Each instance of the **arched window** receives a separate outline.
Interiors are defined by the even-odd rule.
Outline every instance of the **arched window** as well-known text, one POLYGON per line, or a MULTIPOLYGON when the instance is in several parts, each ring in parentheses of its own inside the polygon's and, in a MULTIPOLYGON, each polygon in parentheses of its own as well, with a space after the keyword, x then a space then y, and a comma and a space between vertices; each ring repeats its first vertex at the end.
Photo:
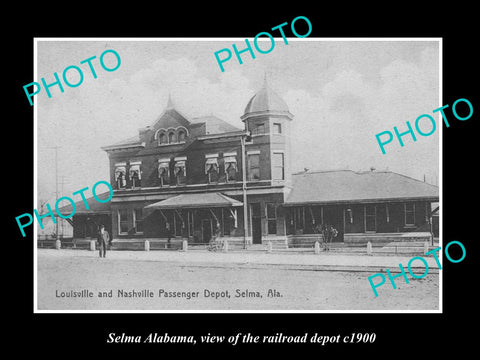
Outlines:
POLYGON ((177 142, 176 139, 175 132, 171 131, 170 133, 169 131, 168 137, 168 141, 169 143, 173 143, 177 142))
POLYGON ((165 133, 164 132, 160 132, 162 133, 159 133, 158 137, 158 141, 160 145, 169 143, 167 141, 167 137, 165 133))
POLYGON ((178 142, 185 142, 186 136, 186 134, 184 130, 180 129, 178 132, 178 142))

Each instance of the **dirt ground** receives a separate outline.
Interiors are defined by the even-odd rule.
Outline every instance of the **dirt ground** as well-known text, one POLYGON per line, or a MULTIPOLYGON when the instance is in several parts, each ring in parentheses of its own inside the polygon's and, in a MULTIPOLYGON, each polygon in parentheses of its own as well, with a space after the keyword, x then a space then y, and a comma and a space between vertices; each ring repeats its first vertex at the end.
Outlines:
POLYGON ((412 280, 407 284, 403 278, 396 279, 397 289, 393 289, 389 281, 377 289, 379 296, 375 297, 368 281, 369 271, 317 271, 279 268, 274 265, 264 266, 225 266, 217 264, 186 264, 164 261, 150 261, 109 257, 101 260, 95 252, 88 256, 52 256, 48 252, 38 251, 37 300, 38 310, 334 310, 381 310, 385 311, 408 310, 439 310, 439 273, 430 273, 422 279, 412 280), (94 297, 66 297, 71 291, 78 292, 91 292, 94 297), (183 297, 165 297, 165 293, 184 292, 183 297), (141 293, 143 297, 125 296, 133 292, 141 293), (99 292, 104 293, 108 297, 100 297, 99 292), (154 297, 144 297, 151 292, 154 297), (196 295, 188 299, 188 293, 196 295), (159 296, 160 289, 165 291, 159 296))

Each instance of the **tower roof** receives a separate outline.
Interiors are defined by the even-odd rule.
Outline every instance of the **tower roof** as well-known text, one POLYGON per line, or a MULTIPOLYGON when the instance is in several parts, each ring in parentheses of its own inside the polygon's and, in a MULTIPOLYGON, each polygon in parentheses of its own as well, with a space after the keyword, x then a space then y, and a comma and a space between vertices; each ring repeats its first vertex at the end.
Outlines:
POLYGON ((166 109, 174 109, 175 107, 171 98, 171 94, 169 92, 168 100, 167 104, 166 109))
POLYGON ((263 85, 261 89, 251 98, 246 107, 242 119, 247 118, 250 114, 254 115, 266 113, 277 113, 289 115, 291 116, 287 105, 284 100, 269 87, 267 83, 266 77, 265 77, 263 85))

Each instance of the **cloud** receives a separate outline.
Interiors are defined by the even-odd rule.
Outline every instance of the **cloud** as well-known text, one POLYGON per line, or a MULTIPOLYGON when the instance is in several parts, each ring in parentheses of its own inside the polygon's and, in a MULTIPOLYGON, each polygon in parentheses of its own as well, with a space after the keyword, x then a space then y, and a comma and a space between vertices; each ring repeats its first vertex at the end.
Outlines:
POLYGON ((427 137, 417 136, 417 143, 404 137, 406 145, 402 148, 395 139, 387 149, 387 155, 382 155, 375 139, 375 134, 386 130, 393 131, 393 126, 397 126, 400 132, 407 129, 405 122, 409 120, 413 127, 415 120, 421 114, 432 114, 438 103, 438 78, 436 52, 427 47, 421 54, 421 62, 410 62, 403 60, 395 60, 385 65, 380 71, 380 81, 366 80, 359 72, 352 70, 341 71, 321 87, 319 93, 315 94, 302 90, 290 90, 283 95, 294 116, 292 142, 294 162, 293 167, 297 171, 306 167, 312 169, 349 168, 353 170, 368 169, 373 166, 379 169, 389 169, 413 176, 421 174, 426 163, 438 172, 438 130, 434 135, 427 137))
POLYGON ((158 59, 150 66, 136 71, 129 76, 122 76, 121 67, 117 77, 110 79, 106 77, 84 81, 82 86, 59 95, 51 99, 41 100, 43 106, 39 112, 38 141, 39 145, 38 160, 39 165, 38 178, 41 185, 39 191, 55 186, 53 150, 48 147, 55 145, 62 146, 59 155, 59 168, 62 174, 70 178, 70 183, 65 187, 75 191, 86 186, 92 186, 96 181, 109 178, 107 154, 99 148, 138 134, 138 128, 153 124, 165 107, 170 93, 178 110, 190 117, 195 117, 213 114, 240 127, 244 126, 239 119, 254 90, 251 86, 249 80, 238 71, 232 70, 222 76, 220 81, 215 82, 200 75, 195 62, 185 57, 172 60, 158 59))
MULTIPOLYGON (((208 77, 205 69, 201 70, 198 61, 184 56, 174 58, 158 57, 137 69, 136 58, 124 56, 121 67, 114 72, 104 73, 96 79, 85 75, 83 84, 76 88, 66 88, 64 93, 55 93, 53 98, 40 97, 38 111, 38 179, 42 193, 55 187, 55 164, 52 146, 60 145, 59 162, 60 175, 65 175, 70 183, 65 185, 66 195, 108 177, 108 156, 100 147, 136 135, 140 127, 152 124, 164 110, 170 93, 178 110, 191 117, 213 114, 239 127, 243 126, 240 118, 248 101, 258 89, 243 72, 248 73, 247 68, 239 66, 217 76, 208 77)), ((427 47, 413 60, 396 59, 387 63, 375 72, 377 79, 351 67, 321 78, 326 82, 307 87, 301 82, 280 94, 287 103, 294 118, 292 124, 292 156, 295 170, 336 168, 367 169, 371 166, 394 169, 407 175, 421 173, 426 164, 437 162, 438 132, 432 136, 419 138, 416 143, 410 142, 403 148, 392 144, 386 155, 382 155, 374 136, 382 131, 404 126, 407 120, 413 122, 420 114, 429 113, 438 106, 438 50, 427 47)), ((147 57, 146 53, 139 52, 139 56, 147 57)), ((279 87, 286 85, 279 80, 279 87)))

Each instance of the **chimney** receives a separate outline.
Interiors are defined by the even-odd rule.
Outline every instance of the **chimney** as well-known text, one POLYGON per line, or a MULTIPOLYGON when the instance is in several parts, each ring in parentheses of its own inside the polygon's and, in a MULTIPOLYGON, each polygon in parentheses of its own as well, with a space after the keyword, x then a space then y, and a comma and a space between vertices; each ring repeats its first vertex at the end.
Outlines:
POLYGON ((142 136, 152 128, 149 126, 145 126, 147 127, 139 128, 138 130, 140 138, 142 136))

